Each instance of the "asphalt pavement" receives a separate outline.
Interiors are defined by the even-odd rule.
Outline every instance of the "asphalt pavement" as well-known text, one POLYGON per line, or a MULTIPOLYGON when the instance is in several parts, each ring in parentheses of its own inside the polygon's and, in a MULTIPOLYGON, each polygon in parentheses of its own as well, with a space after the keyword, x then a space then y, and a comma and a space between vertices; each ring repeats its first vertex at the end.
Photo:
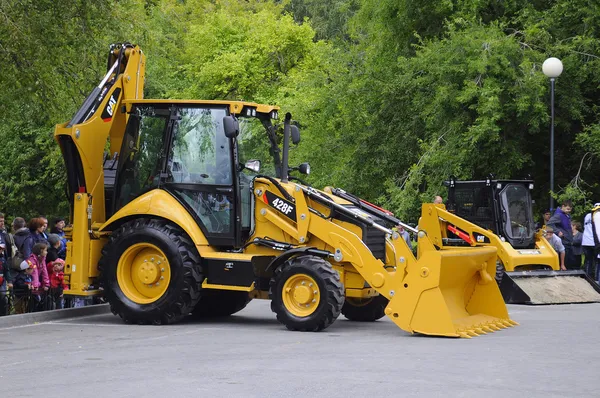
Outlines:
POLYGON ((510 316, 521 325, 470 339, 441 338, 411 335, 398 328, 386 318, 374 323, 352 323, 342 316, 326 330, 318 333, 290 332, 277 322, 266 301, 254 300, 246 309, 229 318, 202 322, 188 321, 168 326, 148 326, 126 325, 110 313, 17 326, 0 327, 0 385, 3 397, 343 397, 351 396, 396 397, 600 397, 600 304, 540 306, 509 306, 510 316))

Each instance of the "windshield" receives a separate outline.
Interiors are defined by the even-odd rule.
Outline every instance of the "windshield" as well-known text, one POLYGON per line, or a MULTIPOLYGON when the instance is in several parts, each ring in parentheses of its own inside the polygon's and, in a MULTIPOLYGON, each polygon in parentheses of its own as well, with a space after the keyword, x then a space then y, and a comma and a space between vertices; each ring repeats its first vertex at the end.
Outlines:
POLYGON ((529 194, 529 190, 525 186, 516 184, 508 184, 501 193, 501 199, 504 211, 506 212, 505 229, 508 236, 513 239, 528 239, 534 234, 531 211, 531 202, 529 194))

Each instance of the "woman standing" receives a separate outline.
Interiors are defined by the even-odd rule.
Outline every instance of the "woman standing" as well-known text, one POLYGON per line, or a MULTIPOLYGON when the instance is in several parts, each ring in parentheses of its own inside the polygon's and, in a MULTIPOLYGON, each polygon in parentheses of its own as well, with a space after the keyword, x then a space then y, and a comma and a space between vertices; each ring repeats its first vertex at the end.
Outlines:
POLYGON ((43 233, 45 229, 45 224, 43 218, 33 218, 29 221, 28 226, 31 238, 27 243, 30 245, 29 250, 30 254, 33 248, 36 243, 47 243, 43 233))

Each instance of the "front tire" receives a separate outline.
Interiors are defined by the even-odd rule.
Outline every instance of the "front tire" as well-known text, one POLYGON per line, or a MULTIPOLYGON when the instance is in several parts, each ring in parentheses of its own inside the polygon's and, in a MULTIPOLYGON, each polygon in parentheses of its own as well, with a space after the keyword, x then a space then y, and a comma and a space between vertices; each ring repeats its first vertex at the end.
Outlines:
POLYGON ((344 305, 341 311, 344 316, 351 321, 368 322, 372 322, 382 318, 385 314, 385 309, 388 304, 389 300, 383 296, 379 295, 365 299, 350 298, 346 298, 344 305))
POLYGON ((330 263, 319 257, 311 256, 301 256, 290 259, 277 268, 270 282, 269 295, 271 299, 271 310, 276 313, 278 321, 284 325, 290 330, 299 331, 320 331, 325 329, 335 321, 339 315, 344 302, 344 288, 338 273, 333 269, 330 263))
POLYGON ((198 253, 193 243, 186 233, 173 223, 157 219, 140 218, 126 223, 112 233, 108 242, 103 249, 99 265, 105 296, 114 314, 120 316, 126 323, 151 324, 168 324, 177 322, 190 313, 200 298, 200 290, 203 276, 198 253))

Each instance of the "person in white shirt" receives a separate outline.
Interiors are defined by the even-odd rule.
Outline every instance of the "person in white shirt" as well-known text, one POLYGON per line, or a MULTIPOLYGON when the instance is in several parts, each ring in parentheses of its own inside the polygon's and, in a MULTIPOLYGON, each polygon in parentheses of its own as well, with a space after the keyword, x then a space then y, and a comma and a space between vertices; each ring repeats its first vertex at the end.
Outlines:
POLYGON ((596 273, 596 263, 594 253, 595 244, 592 229, 592 212, 586 214, 584 218, 583 233, 582 242, 582 246, 584 258, 584 268, 586 273, 590 278, 594 278, 596 273))
POLYGON ((545 236, 548 241, 553 248, 557 253, 559 257, 560 263, 560 269, 566 272, 565 261, 565 249, 560 238, 554 234, 554 230, 551 226, 546 226, 546 232, 545 236))
POLYGON ((594 259, 596 263, 595 280, 600 283, 600 260, 599 262, 600 254, 600 203, 595 203, 592 209, 592 233, 594 241, 595 246, 594 253, 594 259))
POLYGON ((598 237, 600 237, 600 203, 596 203, 590 213, 586 214, 583 220, 583 237, 581 244, 585 258, 584 264, 585 268, 585 273, 591 278, 595 280, 600 280, 600 262, 598 259, 598 237), (595 238, 594 236, 594 226, 596 230, 595 238), (592 214, 593 216, 593 223, 592 220, 592 214))

